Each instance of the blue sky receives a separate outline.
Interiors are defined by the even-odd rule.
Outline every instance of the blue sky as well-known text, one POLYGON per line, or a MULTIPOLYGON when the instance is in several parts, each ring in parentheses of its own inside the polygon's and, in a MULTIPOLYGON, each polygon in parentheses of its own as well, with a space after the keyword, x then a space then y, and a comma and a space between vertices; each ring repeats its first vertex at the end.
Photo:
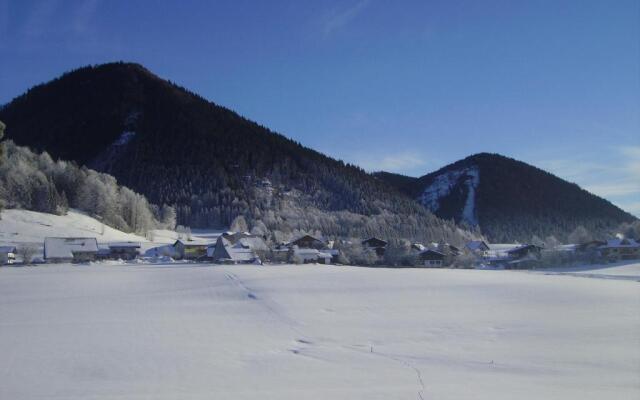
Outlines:
POLYGON ((640 216, 640 1, 628 1, 391 1, 373 0, 313 1, 214 1, 0 0, 0 103, 5 103, 28 88, 78 66, 120 60, 140 62, 160 75, 313 148, 371 170, 386 170, 419 176, 465 156, 482 151, 497 152, 537 165, 580 185, 640 216))

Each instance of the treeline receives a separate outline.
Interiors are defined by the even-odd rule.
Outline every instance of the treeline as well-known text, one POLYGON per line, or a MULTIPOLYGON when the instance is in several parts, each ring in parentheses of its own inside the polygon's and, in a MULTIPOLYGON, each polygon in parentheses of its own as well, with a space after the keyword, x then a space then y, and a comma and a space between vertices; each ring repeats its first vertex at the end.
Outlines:
POLYGON ((127 232, 145 233, 149 230, 162 226, 171 228, 175 227, 175 210, 167 206, 160 208, 149 203, 145 197, 125 187, 119 185, 114 177, 84 167, 80 168, 74 162, 55 161, 45 152, 38 154, 25 147, 16 146, 12 141, 7 141, 3 143, 5 155, 3 161, 0 165, 0 199, 8 208, 19 208, 61 215, 65 214, 70 207, 83 211, 97 218, 112 227, 127 232))

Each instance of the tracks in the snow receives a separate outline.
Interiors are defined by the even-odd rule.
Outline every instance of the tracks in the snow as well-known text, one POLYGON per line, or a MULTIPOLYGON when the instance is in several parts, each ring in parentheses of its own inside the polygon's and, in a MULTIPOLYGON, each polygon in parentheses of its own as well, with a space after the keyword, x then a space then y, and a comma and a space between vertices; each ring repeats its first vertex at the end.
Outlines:
MULTIPOLYGON (((293 332, 299 337, 295 341, 300 345, 307 346, 315 344, 312 340, 306 339, 310 336, 304 334, 298 327, 296 322, 292 320, 280 312, 276 306, 276 304, 269 300, 258 296, 235 274, 231 272, 225 271, 225 276, 228 281, 246 293, 247 299, 256 300, 275 317, 282 322, 293 332)), ((387 359, 399 363, 405 367, 410 369, 415 373, 418 386, 417 397, 418 400, 424 400, 424 394, 426 387, 420 369, 405 359, 400 356, 377 352, 372 345, 369 352, 358 349, 353 346, 342 345, 341 348, 362 354, 367 354, 387 359)), ((291 353, 298 355, 306 355, 299 349, 291 349, 291 353)))

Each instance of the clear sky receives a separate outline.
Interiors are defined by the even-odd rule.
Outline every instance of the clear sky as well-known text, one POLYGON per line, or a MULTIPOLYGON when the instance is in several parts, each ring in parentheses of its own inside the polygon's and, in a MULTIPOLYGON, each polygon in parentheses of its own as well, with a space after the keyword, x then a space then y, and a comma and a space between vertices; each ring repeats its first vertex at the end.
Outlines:
POLYGON ((485 151, 501 153, 542 167, 640 215, 640 0, 512 1, 427 1, 344 0, 340 1, 232 1, 0 0, 0 105, 33 86, 79 66, 119 60, 140 62, 152 71, 313 148, 370 170, 385 170, 418 176, 473 153, 485 151))

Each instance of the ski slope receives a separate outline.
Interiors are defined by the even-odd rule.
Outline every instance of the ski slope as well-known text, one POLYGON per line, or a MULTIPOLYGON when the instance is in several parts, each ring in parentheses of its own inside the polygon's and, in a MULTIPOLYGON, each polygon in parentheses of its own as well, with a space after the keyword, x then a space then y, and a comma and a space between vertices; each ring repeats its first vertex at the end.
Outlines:
POLYGON ((324 266, 215 266, 193 265, 120 265, 0 267, 0 398, 5 399, 487 399, 637 399, 640 395, 640 283, 628 280, 611 280, 527 272, 419 269, 392 269, 324 266))

